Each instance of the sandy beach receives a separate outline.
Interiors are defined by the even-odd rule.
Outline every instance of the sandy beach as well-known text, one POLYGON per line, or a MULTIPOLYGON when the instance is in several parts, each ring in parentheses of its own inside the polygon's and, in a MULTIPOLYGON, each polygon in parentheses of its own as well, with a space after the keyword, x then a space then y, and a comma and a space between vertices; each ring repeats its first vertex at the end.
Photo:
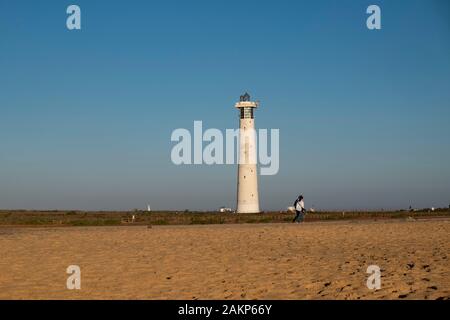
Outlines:
POLYGON ((436 221, 407 221, 403 220, 323 222, 298 224, 255 224, 187 226, 120 227, 0 228, 0 299, 435 299, 450 298, 450 219, 436 221), (70 265, 78 265, 81 269, 81 290, 67 290, 66 285, 67 275, 66 268, 70 265), (371 290, 366 287, 367 271, 369 265, 378 265, 381 269, 381 290, 371 290))

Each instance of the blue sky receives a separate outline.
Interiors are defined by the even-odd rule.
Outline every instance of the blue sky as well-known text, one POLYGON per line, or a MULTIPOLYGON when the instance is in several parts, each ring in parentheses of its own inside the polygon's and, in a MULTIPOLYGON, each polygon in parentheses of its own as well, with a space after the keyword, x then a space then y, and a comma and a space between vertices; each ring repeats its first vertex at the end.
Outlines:
POLYGON ((222 206, 235 207, 237 167, 233 165, 213 166, 175 166, 170 159, 172 131, 177 128, 193 129, 193 120, 202 120, 204 128, 236 128, 239 116, 233 106, 245 90, 262 103, 255 114, 257 128, 280 128, 280 169, 277 175, 260 177, 260 199, 263 210, 285 209, 302 192, 307 206, 322 209, 367 209, 448 206, 450 202, 450 4, 445 0, 365 1, 361 0, 327 1, 0 1, 0 208, 121 210, 145 207, 148 202, 155 209, 212 209, 222 206), (66 7, 71 4, 80 5, 82 14, 82 31, 69 31, 66 27, 66 7), (372 4, 380 5, 382 12, 382 30, 371 31, 366 28, 366 8, 372 4))

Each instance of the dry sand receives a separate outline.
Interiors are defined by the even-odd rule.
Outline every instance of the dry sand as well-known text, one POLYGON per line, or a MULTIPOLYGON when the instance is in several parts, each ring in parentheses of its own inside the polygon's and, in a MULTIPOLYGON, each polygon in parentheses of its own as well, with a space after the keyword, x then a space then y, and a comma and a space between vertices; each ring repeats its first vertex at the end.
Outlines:
POLYGON ((311 223, 302 225, 284 224, 182 226, 136 227, 9 228, 0 228, 0 299, 380 299, 433 299, 450 297, 450 220, 432 221, 339 222, 311 223), (381 289, 374 291, 366 287, 366 268, 374 263, 382 269, 381 289), (66 290, 66 267, 73 264, 81 267, 81 290, 66 290))

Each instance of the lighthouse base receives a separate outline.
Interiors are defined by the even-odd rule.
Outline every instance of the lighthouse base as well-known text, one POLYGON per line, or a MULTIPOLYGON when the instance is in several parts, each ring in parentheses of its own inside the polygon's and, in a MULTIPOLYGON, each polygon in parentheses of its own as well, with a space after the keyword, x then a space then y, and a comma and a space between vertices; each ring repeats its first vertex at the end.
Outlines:
POLYGON ((236 212, 239 213, 258 213, 260 212, 259 205, 257 204, 238 204, 236 212))

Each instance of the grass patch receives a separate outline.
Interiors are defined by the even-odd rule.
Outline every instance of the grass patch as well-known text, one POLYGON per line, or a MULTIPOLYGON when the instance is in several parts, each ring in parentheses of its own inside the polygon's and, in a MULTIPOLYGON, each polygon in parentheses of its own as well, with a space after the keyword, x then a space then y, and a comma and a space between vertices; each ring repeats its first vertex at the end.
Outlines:
MULTIPOLYGON (((291 213, 272 212, 253 214, 240 214, 205 212, 118 212, 53 211, 28 211, 22 210, 14 211, 10 210, 0 211, 0 225, 63 226, 106 226, 129 225, 194 225, 217 224, 256 223, 290 223, 296 214, 291 213), (131 218, 133 214, 136 218, 134 223, 131 218)), ((349 220, 408 218, 411 217, 416 219, 432 217, 450 217, 450 210, 441 210, 439 211, 422 211, 410 212, 406 211, 360 212, 322 212, 308 213, 305 217, 305 222, 318 221, 326 221, 349 220)))

